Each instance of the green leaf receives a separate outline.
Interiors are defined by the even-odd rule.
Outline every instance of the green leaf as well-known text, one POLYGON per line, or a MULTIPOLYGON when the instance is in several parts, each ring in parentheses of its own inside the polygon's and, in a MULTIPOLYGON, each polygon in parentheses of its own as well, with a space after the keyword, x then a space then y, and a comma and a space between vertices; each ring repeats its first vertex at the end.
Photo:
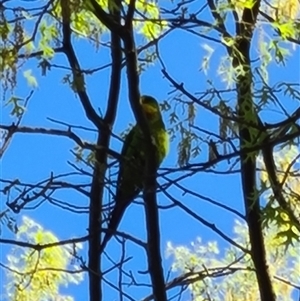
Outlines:
POLYGON ((16 96, 12 96, 6 103, 5 106, 12 105, 13 107, 12 111, 9 113, 13 116, 17 117, 17 118, 21 116, 25 111, 25 107, 19 103, 25 100, 16 96))

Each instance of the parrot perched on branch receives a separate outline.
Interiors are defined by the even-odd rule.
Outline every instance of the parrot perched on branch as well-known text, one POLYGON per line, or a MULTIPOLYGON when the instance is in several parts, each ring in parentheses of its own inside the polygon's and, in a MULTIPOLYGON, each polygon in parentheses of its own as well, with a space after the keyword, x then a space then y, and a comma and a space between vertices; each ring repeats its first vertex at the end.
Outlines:
MULTIPOLYGON (((106 233, 99 250, 102 252, 105 246, 114 234, 119 224, 126 209, 143 188, 143 178, 145 173, 146 157, 146 143, 141 128, 136 124, 127 135, 125 139, 121 153, 122 158, 120 162, 115 199, 115 206, 110 215, 110 219, 108 225, 109 232, 106 233)), ((162 117, 158 102, 152 96, 141 96, 140 103, 150 130, 152 142, 156 147, 156 156, 157 168, 158 168, 167 154, 169 145, 169 139, 162 117)))

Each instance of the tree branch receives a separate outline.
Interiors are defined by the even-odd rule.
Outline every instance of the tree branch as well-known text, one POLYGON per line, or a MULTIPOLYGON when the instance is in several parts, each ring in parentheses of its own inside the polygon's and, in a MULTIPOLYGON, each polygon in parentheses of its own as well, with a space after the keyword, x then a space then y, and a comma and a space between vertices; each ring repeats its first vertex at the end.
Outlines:
POLYGON ((8 239, 4 239, 0 238, 0 243, 18 246, 21 247, 25 247, 33 249, 37 251, 40 251, 49 248, 61 246, 69 244, 75 244, 80 242, 84 242, 88 240, 89 238, 88 234, 87 236, 82 237, 64 240, 63 240, 56 242, 45 244, 39 245, 41 244, 34 244, 26 242, 8 239))
POLYGON ((4 125, 0 124, 0 129, 6 130, 10 133, 25 133, 42 134, 51 135, 62 136, 67 137, 74 141, 76 144, 84 149, 88 149, 92 151, 100 150, 105 150, 108 154, 117 159, 121 159, 121 158, 120 154, 110 149, 104 149, 106 148, 102 145, 97 145, 89 143, 84 141, 78 136, 73 132, 70 130, 65 130, 46 128, 36 128, 25 126, 16 126, 15 124, 9 125, 4 125))
MULTIPOLYGON (((259 195, 256 188, 256 162, 257 152, 247 155, 242 152, 240 158, 243 193, 251 247, 251 255, 256 271, 256 275, 260 293, 261 301, 274 301, 276 299, 268 269, 266 258, 266 253, 262 229, 262 220, 259 201, 259 195)), ((236 50, 232 51, 233 63, 234 68, 242 68, 243 72, 240 72, 237 76, 238 104, 238 115, 241 120, 246 122, 250 121, 257 125, 257 116, 254 108, 252 92, 252 77, 250 55, 250 47, 253 33, 256 23, 261 0, 255 0, 252 8, 245 8, 242 15, 242 19, 239 25, 239 32, 236 33, 238 38, 236 41, 236 50)), ((239 128, 240 144, 241 152, 248 145, 256 145, 262 134, 253 127, 246 126, 244 122, 239 122, 239 128), (256 135, 253 134, 255 131, 256 135)))
MULTIPOLYGON (((281 184, 278 179, 276 172, 276 166, 273 155, 273 146, 268 143, 270 137, 267 133, 262 123, 259 118, 259 122, 262 128, 262 132, 266 133, 265 145, 262 149, 263 158, 265 166, 269 179, 274 196, 281 207, 286 213, 289 217, 294 226, 300 231, 300 222, 297 218, 289 204, 288 201, 286 201, 282 192, 282 187, 284 183, 281 184)), ((284 136, 286 134, 285 131, 280 133, 281 136, 284 136)))
POLYGON ((63 23, 62 27, 63 35, 63 50, 67 58, 72 69, 73 75, 74 84, 76 88, 76 91, 78 95, 86 114, 87 117, 99 130, 103 124, 103 121, 96 112, 92 106, 89 98, 86 92, 85 88, 84 77, 71 42, 71 37, 70 20, 71 16, 69 0, 61 0, 62 16, 62 23, 63 23))
MULTIPOLYGON (((88 268, 92 271, 89 275, 89 285, 90 301, 97 301, 102 300, 101 277, 101 253, 99 252, 100 242, 100 237, 99 232, 102 219, 103 194, 105 182, 105 174, 107 167, 107 153, 102 149, 96 150, 96 162, 93 175, 90 204, 89 227, 89 231, 92 235, 92 237, 89 241, 89 259, 88 268)), ((91 3, 94 9, 94 12, 99 20, 109 28, 111 32, 111 52, 112 66, 107 110, 104 119, 104 130, 98 135, 97 144, 104 148, 108 148, 110 143, 111 134, 111 130, 115 120, 119 96, 122 65, 122 58, 121 43, 119 35, 119 30, 121 27, 121 20, 120 11, 121 1, 115 1, 114 4, 118 7, 112 7, 109 15, 105 13, 96 1, 92 0, 91 3)))
POLYGON ((129 100, 137 122, 142 130, 145 140, 146 148, 147 152, 145 181, 144 184, 144 196, 147 231, 147 238, 148 246, 147 251, 148 267, 152 283, 154 298, 157 301, 167 301, 162 263, 162 260, 160 252, 160 239, 159 218, 156 195, 156 178, 157 170, 156 163, 155 148, 152 142, 150 130, 148 126, 140 104, 139 79, 138 73, 137 58, 133 29, 132 15, 135 9, 135 0, 130 0, 129 9, 126 21, 126 30, 122 36, 123 43, 124 43, 127 71, 127 75, 129 90, 129 100))

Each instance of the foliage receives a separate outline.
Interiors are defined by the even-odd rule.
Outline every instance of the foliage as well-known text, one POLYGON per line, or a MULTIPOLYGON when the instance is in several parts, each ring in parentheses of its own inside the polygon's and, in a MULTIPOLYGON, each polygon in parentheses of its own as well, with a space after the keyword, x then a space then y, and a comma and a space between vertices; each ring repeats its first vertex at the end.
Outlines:
MULTIPOLYGON (((278 179, 281 184, 284 197, 287 202, 296 216, 300 219, 300 212, 298 204, 298 201, 300 193, 299 166, 300 161, 299 148, 293 145, 291 146, 287 146, 275 154, 275 160, 278 173, 278 179)), ((279 227, 278 230, 277 236, 282 238, 286 248, 289 244, 293 244, 296 241, 300 242, 300 233, 293 225, 288 215, 278 203, 269 189, 268 189, 264 196, 267 198, 267 204, 264 210, 265 220, 266 225, 274 223, 279 227)), ((261 182, 262 191, 265 191, 270 185, 268 174, 264 168, 261 174, 261 182)))
MULTIPOLYGON (((191 295, 191 300, 203 300, 207 299, 212 301, 225 300, 231 301, 240 300, 253 301, 260 300, 258 287, 251 256, 235 246, 228 247, 221 252, 216 241, 211 241, 205 244, 199 236, 196 241, 191 244, 192 248, 181 246, 175 246, 169 241, 166 252, 167 256, 173 258, 172 271, 181 274, 192 272, 194 275, 188 278, 192 283, 187 286, 191 295), (209 277, 216 270, 224 271, 224 275, 209 277), (201 280, 194 281, 196 272, 204 275, 201 280)), ((263 168, 260 174, 262 185, 267 204, 265 222, 264 236, 267 255, 267 262, 277 298, 281 301, 292 301, 299 283, 298 271, 300 270, 299 254, 300 242, 299 238, 300 234, 295 228, 291 229, 287 215, 283 213, 281 208, 274 198, 269 187, 268 172, 263 168), (271 211, 275 213, 271 217, 271 211)), ((299 206, 297 206, 300 185, 299 180, 299 148, 292 146, 288 146, 275 154, 280 183, 283 183, 283 189, 286 199, 293 207, 293 211, 299 215, 299 206)), ((250 245, 247 224, 236 219, 232 239, 238 244, 247 249, 250 245)))
MULTIPOLYGON (((172 257, 174 261, 171 269, 175 272, 181 274, 192 272, 196 273, 201 271, 208 274, 212 274, 216 270, 224 270, 224 276, 216 277, 211 277, 207 276, 202 280, 189 284, 188 288, 191 296, 188 300, 235 301, 239 300, 252 301, 260 300, 259 293, 253 266, 250 255, 243 252, 237 248, 232 246, 227 248, 221 252, 216 242, 209 242, 205 244, 199 237, 196 242, 192 243, 192 248, 181 246, 175 246, 171 243, 168 244, 167 251, 167 255, 172 257)), ((292 301, 295 288, 291 285, 299 285, 298 272, 300 268, 300 264, 298 258, 298 251, 300 247, 300 242, 298 241, 288 248, 285 247, 283 238, 276 235, 281 228, 274 224, 264 230, 265 243, 267 251, 267 259, 275 291, 277 296, 277 300, 284 301, 292 301)), ((233 240, 246 248, 249 246, 249 241, 247 227, 246 223, 235 221, 233 240)), ((195 276, 188 277, 192 283, 195 276)))
MULTIPOLYGON (((7 258, 8 262, 7 271, 7 277, 8 281, 5 287, 7 299, 13 301, 42 300, 61 300, 70 301, 74 299, 71 296, 63 295, 60 291, 61 286, 66 286, 73 283, 78 284, 83 280, 83 276, 78 265, 74 261, 74 256, 79 248, 81 248, 80 244, 68 245, 58 245, 39 250, 34 250, 30 248, 25 248, 21 246, 13 248, 7 258), (73 272, 67 268, 73 267, 73 272)), ((37 245, 56 243, 60 240, 54 234, 44 229, 30 218, 23 216, 22 223, 17 232, 15 239, 37 245)))
MULTIPOLYGON (((51 67, 51 62, 56 53, 62 37, 61 34, 62 27, 61 18, 61 11, 60 0, 55 1, 50 1, 42 6, 37 14, 35 9, 27 9, 20 7, 13 8, 9 14, 5 14, 3 8, 0 12, 0 31, 3 41, 0 47, 0 58, 1 84, 4 91, 8 89, 15 90, 17 83, 17 71, 30 57, 32 53, 36 53, 36 57, 40 60, 39 65, 44 76, 51 67), (33 30, 28 32, 28 28, 35 26, 33 30)), ((75 0, 70 1, 71 21, 71 28, 75 38, 80 39, 85 39, 91 43, 97 51, 101 47, 109 47, 107 40, 107 30, 91 12, 89 8, 88 1, 82 1, 75 0)), ((166 22, 160 19, 160 13, 159 8, 155 2, 141 0, 136 2, 136 8, 143 18, 137 18, 134 23, 137 33, 142 37, 150 41, 159 37, 163 32, 166 27, 166 22)), ((24 75, 28 80, 29 85, 36 87, 38 84, 34 75, 31 70, 25 70, 24 75)), ((142 65, 144 69, 147 65, 152 63, 155 57, 152 51, 147 54, 146 59, 142 65)), ((107 8, 107 1, 98 1, 98 3, 107 8)))

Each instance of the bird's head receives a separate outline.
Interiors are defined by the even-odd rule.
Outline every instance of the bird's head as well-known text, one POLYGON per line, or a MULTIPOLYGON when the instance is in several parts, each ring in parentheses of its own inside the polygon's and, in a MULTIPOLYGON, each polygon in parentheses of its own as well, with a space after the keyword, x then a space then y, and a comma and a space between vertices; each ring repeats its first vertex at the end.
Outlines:
POLYGON ((159 105, 158 103, 153 97, 144 95, 144 96, 141 97, 140 102, 143 110, 148 120, 149 119, 156 119, 156 118, 161 116, 160 111, 159 105))

